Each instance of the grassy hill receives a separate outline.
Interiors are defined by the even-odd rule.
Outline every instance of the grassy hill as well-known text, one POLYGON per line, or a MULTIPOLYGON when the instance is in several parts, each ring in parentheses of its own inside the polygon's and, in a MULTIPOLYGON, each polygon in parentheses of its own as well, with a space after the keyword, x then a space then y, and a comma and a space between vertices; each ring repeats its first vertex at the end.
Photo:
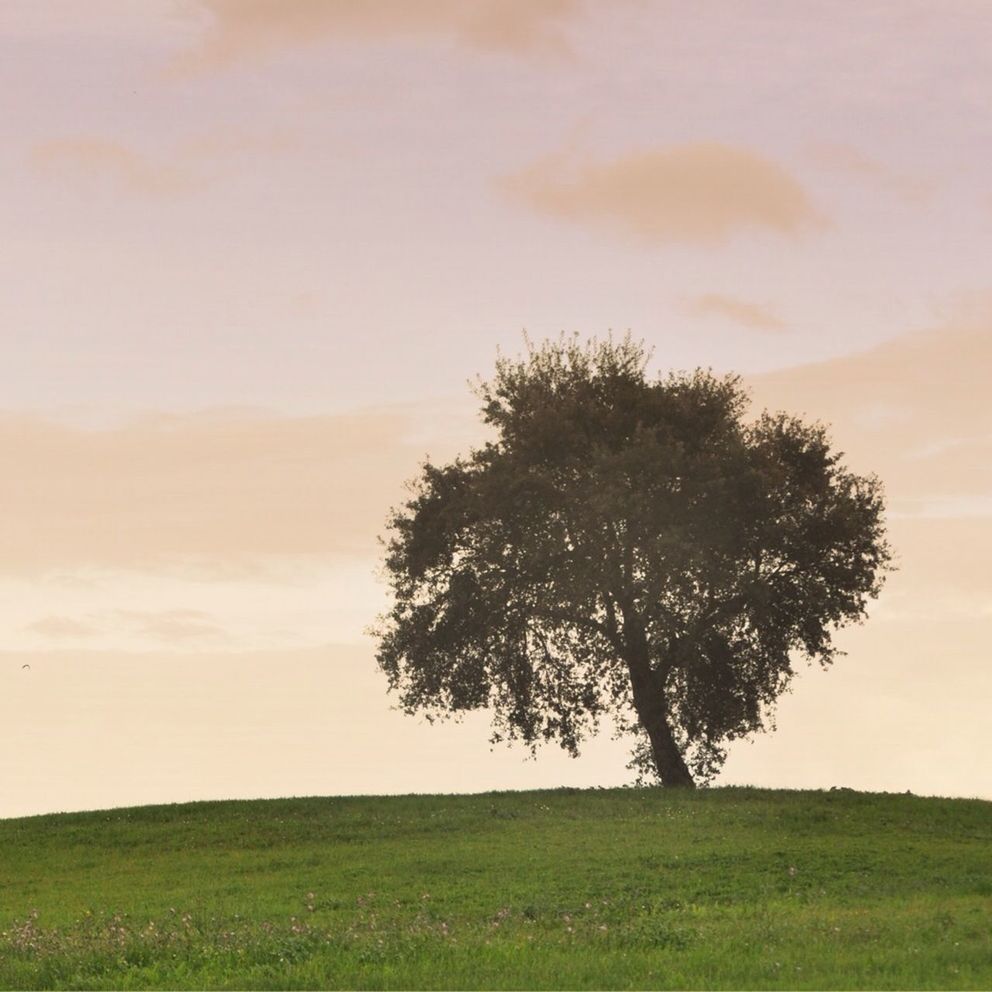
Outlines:
POLYGON ((209 988, 452 988, 990 988, 992 980, 992 802, 850 792, 783 792, 730 788, 687 794, 657 790, 566 790, 457 796, 321 798, 172 805, 0 820, 0 987, 209 988))

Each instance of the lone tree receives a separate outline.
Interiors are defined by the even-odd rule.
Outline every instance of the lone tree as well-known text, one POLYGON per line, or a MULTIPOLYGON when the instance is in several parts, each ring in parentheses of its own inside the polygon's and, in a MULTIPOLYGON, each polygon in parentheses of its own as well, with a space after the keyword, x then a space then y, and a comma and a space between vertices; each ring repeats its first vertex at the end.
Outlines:
POLYGON ((430 719, 488 707, 494 715, 492 740, 556 741, 572 754, 605 714, 612 715, 618 732, 635 736, 633 767, 658 776, 664 785, 691 787, 712 777, 724 761, 726 742, 764 728, 776 699, 790 684, 797 655, 827 666, 835 654, 830 631, 865 616, 866 601, 878 593, 891 556, 883 532, 881 483, 844 470, 822 427, 779 413, 744 421, 747 397, 737 376, 718 377, 700 370, 650 380, 645 373, 649 354, 629 337, 618 343, 561 339, 529 350, 524 360, 498 359, 495 377, 475 388, 496 439, 448 465, 425 464, 407 502, 390 516, 385 565, 395 602, 377 625, 378 662, 407 713, 422 712, 430 719))

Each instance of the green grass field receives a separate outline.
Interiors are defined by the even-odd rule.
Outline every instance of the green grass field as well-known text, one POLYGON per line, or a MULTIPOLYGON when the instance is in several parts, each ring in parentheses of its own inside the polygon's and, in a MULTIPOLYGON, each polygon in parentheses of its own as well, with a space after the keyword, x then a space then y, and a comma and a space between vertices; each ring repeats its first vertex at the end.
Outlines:
POLYGON ((652 988, 992 988, 992 802, 839 792, 784 792, 728 788, 686 793, 657 790, 566 790, 476 795, 236 801, 148 807, 0 821, 0 986, 7 988, 652 988))

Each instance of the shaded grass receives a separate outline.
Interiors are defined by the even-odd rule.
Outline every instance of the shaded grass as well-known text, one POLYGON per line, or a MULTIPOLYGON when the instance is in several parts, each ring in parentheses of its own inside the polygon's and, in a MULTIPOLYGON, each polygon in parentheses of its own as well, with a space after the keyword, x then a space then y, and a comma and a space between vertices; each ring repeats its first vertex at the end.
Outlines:
POLYGON ((565 790, 459 796, 356 797, 184 804, 0 821, 0 985, 6 988, 414 988, 700 988, 992 988, 992 803, 849 792, 777 792, 734 788, 687 793, 657 790, 565 790))

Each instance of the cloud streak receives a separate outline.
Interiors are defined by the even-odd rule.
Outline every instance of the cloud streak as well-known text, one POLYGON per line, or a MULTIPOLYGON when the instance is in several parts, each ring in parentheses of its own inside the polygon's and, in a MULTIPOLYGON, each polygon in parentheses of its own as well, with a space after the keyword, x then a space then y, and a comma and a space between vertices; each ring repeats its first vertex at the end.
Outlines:
POLYGON ((685 310, 691 315, 705 317, 715 317, 734 322, 754 330, 770 332, 779 332, 785 330, 787 325, 769 306, 719 294, 706 294, 692 298, 686 303, 685 310))
POLYGON ((373 41, 401 37, 439 38, 477 49, 525 54, 568 51, 563 27, 582 10, 580 0, 199 0, 199 6, 209 18, 202 43, 175 63, 178 71, 205 71, 276 55, 282 51, 330 39, 373 41))
MULTIPOLYGON (((449 458, 483 437, 470 400, 458 405, 421 405, 315 417, 279 417, 245 412, 151 417, 109 429, 83 430, 31 416, 0 415, 0 456, 16 469, 5 485, 5 512, 0 518, 0 570, 9 575, 31 575, 61 569, 95 568, 161 570, 202 562, 205 574, 220 578, 250 575, 262 562, 288 556, 375 555, 389 508, 405 499, 404 480, 414 477, 427 450, 435 461, 449 458)), ((878 471, 888 486, 892 511, 915 516, 941 506, 940 516, 954 516, 953 508, 967 505, 973 520, 992 492, 992 413, 974 400, 986 390, 986 370, 992 363, 992 318, 975 318, 895 340, 857 355, 750 378, 757 406, 786 410, 827 421, 854 471, 878 471)))
POLYGON ((498 182, 503 191, 542 215, 628 236, 649 244, 675 243, 709 247, 722 245, 738 234, 759 231, 793 237, 825 225, 825 219, 812 203, 804 188, 781 166, 749 150, 719 143, 701 143, 633 151, 606 162, 582 162, 563 155, 550 156, 498 182))
POLYGON ((199 187, 203 180, 197 173, 183 165, 158 163, 120 142, 96 136, 74 136, 37 143, 31 150, 31 160, 40 171, 51 178, 63 182, 94 184, 107 184, 114 188, 146 196, 159 197, 186 193, 199 187))
POLYGON ((979 399, 987 389, 987 370, 992 362, 992 312, 895 339, 859 354, 750 378, 756 406, 784 410, 826 423, 846 466, 858 473, 876 472, 885 485, 890 537, 899 571, 892 577, 875 612, 882 616, 893 611, 907 622, 928 617, 937 621, 967 615, 987 625, 992 592, 988 564, 992 551, 992 411, 979 399))
POLYGON ((220 178, 220 167, 248 158, 265 163, 296 148, 296 140, 286 128, 273 128, 256 131, 234 127, 217 127, 192 136, 176 146, 159 161, 118 140, 98 135, 76 135, 59 137, 36 143, 30 150, 30 162, 40 174, 63 185, 74 186, 89 192, 101 186, 134 195, 155 198, 168 198, 201 190, 220 178))
POLYGON ((947 517, 946 507, 970 506, 969 517, 992 496, 992 411, 979 400, 987 388, 987 370, 992 364, 992 311, 925 331, 905 335, 859 354, 752 377, 757 403, 819 418, 830 424, 840 446, 848 451, 857 471, 876 469, 888 486, 893 511, 911 514, 944 504, 945 510, 934 515, 947 517))
POLYGON ((23 630, 50 640, 65 642, 76 640, 88 641, 103 635, 125 632, 131 638, 178 645, 203 641, 228 640, 228 633, 210 613, 195 609, 178 609, 145 611, 119 609, 109 613, 90 613, 85 620, 65 615, 48 615, 24 626, 23 630))
MULTIPOLYGON (((28 416, 0 415, 0 454, 19 469, 5 490, 5 512, 0 519, 0 570, 15 574, 78 567, 157 569, 187 560, 201 560, 220 576, 230 569, 239 574, 264 556, 373 553, 390 506, 404 498, 403 481, 414 475, 424 452, 420 438, 433 413, 428 407, 344 415, 292 418, 247 414, 160 416, 107 430, 81 430, 28 416)), ((455 423, 432 431, 432 451, 441 453, 455 423)))

